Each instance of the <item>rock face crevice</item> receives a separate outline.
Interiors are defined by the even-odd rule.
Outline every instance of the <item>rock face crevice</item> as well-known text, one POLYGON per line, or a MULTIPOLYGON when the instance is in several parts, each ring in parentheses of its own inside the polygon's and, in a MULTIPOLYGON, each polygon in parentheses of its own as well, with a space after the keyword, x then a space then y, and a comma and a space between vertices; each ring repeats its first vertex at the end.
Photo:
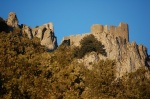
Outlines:
MULTIPOLYGON (((94 54, 93 52, 89 55, 87 55, 78 62, 83 62, 86 67, 90 69, 91 68, 92 68, 90 64, 88 63, 98 63, 96 62, 102 59, 108 59, 115 60, 116 62, 116 66, 117 76, 119 77, 125 74, 126 73, 133 72, 140 68, 141 67, 145 66, 149 67, 148 65, 150 62, 146 60, 148 60, 147 48, 145 46, 141 45, 137 45, 136 42, 134 42, 130 43, 128 38, 128 25, 124 23, 120 23, 120 25, 115 29, 114 30, 115 26, 111 26, 110 29, 106 28, 107 24, 104 28, 102 25, 95 24, 97 25, 92 25, 91 30, 91 32, 87 34, 87 35, 91 34, 93 34, 98 40, 102 42, 102 43, 105 47, 107 55, 107 57, 100 55, 94 54)), ((73 41, 69 43, 72 46, 79 46, 79 43, 82 38, 86 36, 86 35, 82 35, 80 36, 78 40, 74 41, 74 38, 78 37, 76 36, 72 36, 64 37, 63 41, 64 40, 73 41)))

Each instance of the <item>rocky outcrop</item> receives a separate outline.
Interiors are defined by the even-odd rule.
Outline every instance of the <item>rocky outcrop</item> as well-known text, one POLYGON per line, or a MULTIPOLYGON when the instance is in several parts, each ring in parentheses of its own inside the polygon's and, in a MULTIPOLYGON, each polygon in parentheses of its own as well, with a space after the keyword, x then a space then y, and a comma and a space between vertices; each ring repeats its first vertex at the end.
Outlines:
POLYGON ((7 23, 7 25, 14 28, 14 27, 17 28, 18 26, 18 20, 16 14, 17 13, 11 12, 10 12, 8 16, 7 23))
MULTIPOLYGON (((118 33, 116 29, 115 32, 117 35, 115 34, 114 36, 113 31, 111 33, 111 29, 106 31, 106 29, 101 25, 96 24, 91 27, 91 33, 89 34, 93 34, 98 40, 102 42, 102 43, 105 47, 107 54, 107 56, 106 57, 96 53, 92 52, 91 54, 87 55, 83 58, 79 60, 79 62, 83 62, 86 67, 90 69, 92 69, 92 67, 91 67, 93 63, 97 63, 99 60, 104 59, 104 60, 106 59, 115 60, 116 62, 116 66, 117 76, 121 76, 125 74, 126 73, 133 72, 139 68, 144 66, 148 66, 148 64, 149 64, 147 60, 148 56, 146 47, 142 45, 137 45, 136 42, 134 42, 130 43, 128 40, 128 31, 124 31, 126 32, 122 34, 124 35, 120 35, 124 32, 123 29, 129 30, 128 29, 127 25, 123 23, 121 23, 121 24, 126 26, 125 28, 120 27, 121 25, 118 26, 118 33), (119 32, 119 27, 120 29, 121 32, 119 32), (124 36, 125 34, 125 38, 124 36)), ((72 45, 74 45, 75 46, 73 42, 72 45)))
POLYGON ((41 42, 41 46, 42 45, 46 46, 49 50, 53 50, 57 48, 57 39, 54 34, 53 24, 51 23, 47 23, 49 24, 45 24, 41 26, 35 28, 31 28, 25 25, 23 25, 22 31, 24 32, 22 33, 27 33, 27 34, 30 40, 31 39, 34 37, 36 37, 40 38, 41 42))
POLYGON ((123 38, 122 37, 118 37, 114 38, 112 35, 108 35, 108 34, 104 32, 99 34, 94 34, 97 39, 100 40, 105 47, 107 53, 107 57, 106 58, 102 57, 99 57, 99 59, 112 59, 116 61, 117 71, 118 76, 121 76, 125 74, 126 73, 133 72, 139 68, 143 66, 147 66, 146 60, 148 56, 146 47, 142 45, 137 45, 136 42, 131 42, 133 43, 128 42, 123 38))
POLYGON ((54 30, 53 25, 52 23, 48 23, 38 27, 34 28, 30 28, 29 26, 23 24, 21 25, 22 26, 18 25, 18 20, 16 14, 17 13, 11 12, 10 12, 8 16, 8 20, 7 18, 6 23, 9 27, 9 30, 12 31, 13 31, 13 28, 20 28, 22 29, 22 33, 26 33, 28 35, 29 39, 31 39, 35 37, 38 37, 41 41, 41 45, 43 45, 47 47, 49 51, 56 49, 58 45, 57 44, 57 39, 55 35, 54 34, 54 30))
POLYGON ((31 28, 29 26, 23 25, 22 32, 27 34, 29 38, 30 39, 34 38, 33 37, 31 28))

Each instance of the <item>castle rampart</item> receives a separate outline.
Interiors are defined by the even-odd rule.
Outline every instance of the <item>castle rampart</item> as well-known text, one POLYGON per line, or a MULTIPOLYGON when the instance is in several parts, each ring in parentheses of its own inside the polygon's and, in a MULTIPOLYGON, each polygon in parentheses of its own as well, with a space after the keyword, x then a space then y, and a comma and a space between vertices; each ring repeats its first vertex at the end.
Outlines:
POLYGON ((111 35, 115 38, 117 37, 121 37, 127 41, 128 42, 129 42, 128 29, 128 24, 122 23, 122 22, 117 26, 109 25, 111 26, 106 25, 104 26, 100 24, 95 24, 91 26, 91 33, 87 33, 74 35, 64 37, 63 40, 63 41, 67 41, 68 42, 69 40, 69 45, 72 45, 79 46, 79 43, 82 38, 90 34, 98 34, 105 33, 111 35))
POLYGON ((69 36, 65 36, 62 41, 62 42, 66 40, 67 41, 69 41, 69 45, 72 45, 79 46, 79 43, 81 39, 90 34, 91 33, 86 33, 82 34, 73 35, 69 36))
POLYGON ((119 36, 125 39, 127 39, 125 40, 129 42, 129 37, 128 33, 129 35, 128 31, 129 33, 128 28, 128 24, 126 24, 122 22, 117 26, 112 26, 114 25, 107 26, 109 25, 102 26, 104 25, 96 24, 92 25, 91 29, 91 33, 95 33, 98 34, 104 32, 108 34, 113 35, 115 37, 119 37, 119 36))

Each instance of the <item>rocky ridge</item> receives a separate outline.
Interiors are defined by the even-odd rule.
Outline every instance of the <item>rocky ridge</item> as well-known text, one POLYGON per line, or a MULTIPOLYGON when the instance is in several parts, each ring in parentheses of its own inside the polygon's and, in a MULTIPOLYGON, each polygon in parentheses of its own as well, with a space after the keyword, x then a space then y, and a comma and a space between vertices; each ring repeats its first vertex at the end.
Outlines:
MULTIPOLYGON (((101 55, 94 52, 90 53, 90 55, 86 55, 84 58, 80 59, 79 60, 79 61, 84 63, 87 68, 91 69, 92 67, 91 63, 97 63, 99 60, 104 59, 104 60, 107 59, 115 60, 117 68, 116 68, 118 77, 119 76, 121 76, 127 73, 135 71, 139 68, 144 66, 149 68, 150 64, 150 58, 147 53, 147 49, 145 46, 141 45, 137 45, 136 42, 134 42, 130 43, 128 40, 128 28, 126 24, 122 23, 117 27, 115 28, 114 26, 110 27, 110 29, 109 31, 107 26, 102 27, 104 26, 100 25, 93 25, 91 28, 91 32, 85 35, 84 34, 81 36, 76 36, 66 37, 62 40, 67 40, 71 41, 70 44, 72 44, 71 46, 75 44, 75 46, 78 45, 80 40, 87 35, 92 34, 100 41, 102 42, 102 43, 105 47, 107 54, 107 56, 106 57, 101 55), (123 32, 123 36, 122 36, 120 32, 123 32), (126 27, 121 27, 121 25, 125 26, 126 27), (112 33, 116 33, 117 35, 112 34, 112 33)), ((20 28, 22 29, 22 33, 26 33, 30 39, 37 37, 41 40, 41 45, 42 45, 46 46, 49 50, 53 50, 57 48, 57 39, 54 33, 53 23, 48 23, 38 27, 34 28, 30 28, 29 26, 23 24, 21 25, 22 26, 18 25, 18 19, 15 13, 14 12, 10 12, 7 20, 6 21, 7 25, 12 28, 20 28)))
POLYGON ((16 28, 18 27, 18 22, 19 22, 17 17, 16 14, 17 13, 11 12, 10 12, 8 16, 7 23, 7 25, 11 27, 16 28))
POLYGON ((147 61, 146 61, 148 56, 147 52, 147 48, 145 46, 141 45, 137 45, 136 42, 131 42, 133 43, 128 42, 124 42, 124 39, 120 37, 116 38, 114 38, 110 35, 106 35, 105 33, 101 33, 100 35, 94 35, 96 36, 98 40, 100 40, 105 47, 107 53, 107 57, 103 57, 99 56, 99 59, 106 59, 106 58, 115 60, 116 62, 117 69, 116 67, 118 74, 118 76, 121 76, 125 74, 126 73, 133 72, 137 70, 138 69, 143 66, 147 66, 147 61))
POLYGON ((8 19, 6 21, 7 25, 11 28, 20 28, 22 29, 22 33, 26 33, 28 35, 29 39, 31 39, 35 37, 38 37, 41 41, 41 45, 43 45, 47 47, 49 49, 47 50, 52 50, 56 49, 58 45, 57 44, 57 39, 54 33, 53 23, 52 25, 52 23, 48 23, 41 26, 35 28, 31 28, 28 26, 24 24, 20 25, 18 25, 18 19, 16 13, 12 12, 10 12, 8 16, 8 19))
POLYGON ((41 26, 34 28, 30 28, 29 26, 25 25, 23 25, 22 31, 23 33, 27 33, 27 34, 30 40, 31 39, 33 38, 36 37, 40 38, 41 42, 41 46, 42 45, 46 46, 49 50, 53 50, 57 48, 57 39, 54 33, 53 24, 51 23, 47 23, 49 24, 45 24, 41 26))

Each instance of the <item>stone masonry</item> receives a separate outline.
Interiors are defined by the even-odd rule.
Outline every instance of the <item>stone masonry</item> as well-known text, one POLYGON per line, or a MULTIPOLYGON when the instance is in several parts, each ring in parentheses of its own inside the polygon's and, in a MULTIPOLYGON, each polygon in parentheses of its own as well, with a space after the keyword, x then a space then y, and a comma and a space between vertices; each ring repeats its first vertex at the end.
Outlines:
POLYGON ((103 33, 103 32, 107 34, 112 35, 114 38, 119 37, 123 37, 121 38, 125 39, 126 42, 129 42, 128 24, 126 24, 122 22, 118 25, 120 26, 112 26, 112 25, 110 26, 106 25, 104 26, 100 24, 95 24, 91 26, 91 33, 85 33, 81 35, 81 34, 76 35, 66 36, 63 38, 62 42, 65 41, 69 41, 70 45, 79 46, 79 41, 87 35, 92 34, 94 35, 103 33))
POLYGON ((115 37, 116 38, 117 37, 121 37, 125 39, 126 39, 127 42, 129 42, 128 24, 122 22, 118 25, 120 26, 116 26, 110 25, 112 26, 105 25, 105 26, 98 24, 96 24, 92 25, 91 29, 91 33, 96 34, 104 32, 107 34, 109 34, 115 37))

